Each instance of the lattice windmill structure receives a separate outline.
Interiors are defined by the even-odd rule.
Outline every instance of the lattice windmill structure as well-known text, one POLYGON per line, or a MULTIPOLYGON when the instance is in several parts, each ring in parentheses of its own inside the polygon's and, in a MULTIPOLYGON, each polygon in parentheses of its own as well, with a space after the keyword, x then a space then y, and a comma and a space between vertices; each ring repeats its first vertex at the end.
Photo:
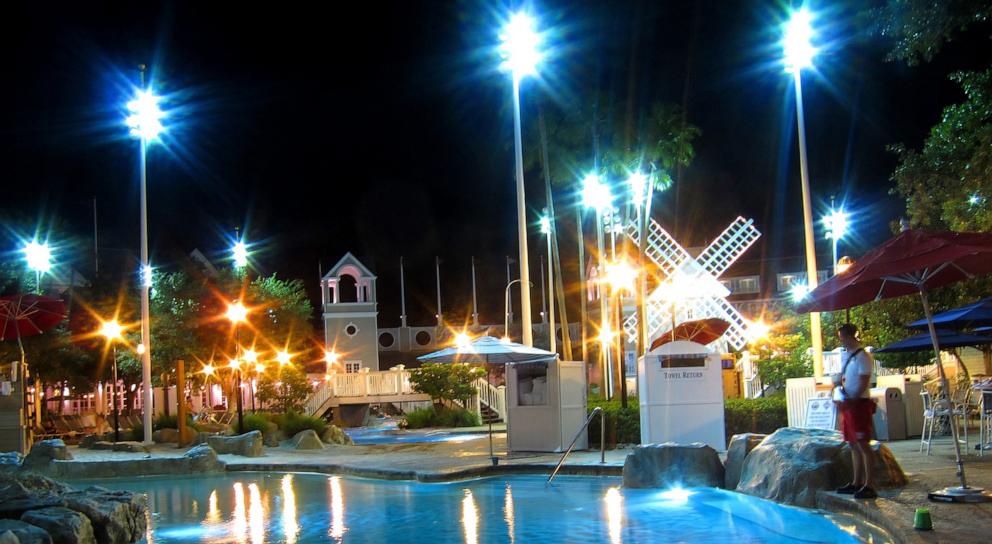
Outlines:
MULTIPOLYGON (((649 225, 645 255, 658 266, 665 279, 647 298, 648 342, 683 321, 713 317, 725 319, 730 325, 724 337, 732 347, 740 349, 746 345, 748 322, 727 300, 730 291, 719 281, 720 276, 761 236, 751 220, 738 217, 695 259, 663 228, 652 219, 649 225)), ((623 326, 629 340, 636 338, 638 324, 636 312, 625 320, 623 326)), ((636 245, 639 241, 638 228, 633 223, 626 226, 625 233, 636 245)))

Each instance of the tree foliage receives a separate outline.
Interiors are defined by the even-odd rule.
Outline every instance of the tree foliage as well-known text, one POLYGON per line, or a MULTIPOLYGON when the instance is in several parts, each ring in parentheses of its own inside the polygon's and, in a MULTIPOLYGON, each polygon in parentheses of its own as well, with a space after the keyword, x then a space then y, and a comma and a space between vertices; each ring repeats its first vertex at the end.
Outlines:
POLYGON ((888 38, 894 41, 893 47, 887 56, 887 60, 901 60, 913 65, 921 61, 928 62, 936 56, 946 42, 952 41, 957 34, 977 23, 988 22, 992 17, 992 3, 987 0, 888 0, 880 6, 866 10, 861 16, 871 32, 888 38))
POLYGON ((475 380, 485 375, 485 370, 471 365, 458 363, 453 364, 435 363, 427 363, 419 368, 411 370, 410 379, 412 387, 415 391, 429 395, 436 407, 440 409, 445 401, 465 400, 472 396, 475 390, 473 384, 475 380))
POLYGON ((287 365, 278 369, 270 370, 259 377, 257 396, 260 402, 264 405, 271 403, 277 404, 284 413, 293 412, 302 412, 304 402, 311 392, 305 371, 296 365, 287 365))
POLYGON ((992 68, 983 72, 957 72, 950 77, 960 84, 965 95, 965 101, 945 108, 941 121, 932 128, 920 151, 907 149, 901 144, 889 147, 899 156, 899 164, 891 178, 897 184, 893 192, 905 198, 911 224, 916 226, 936 228, 947 228, 958 231, 992 231, 992 68))

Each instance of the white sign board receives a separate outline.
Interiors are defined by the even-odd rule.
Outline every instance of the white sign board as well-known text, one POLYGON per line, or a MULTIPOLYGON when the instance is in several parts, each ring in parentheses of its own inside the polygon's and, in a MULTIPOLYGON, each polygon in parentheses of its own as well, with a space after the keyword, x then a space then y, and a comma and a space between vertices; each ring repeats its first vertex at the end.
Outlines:
POLYGON ((804 428, 834 430, 837 428, 837 415, 836 406, 831 398, 819 397, 807 399, 804 428))

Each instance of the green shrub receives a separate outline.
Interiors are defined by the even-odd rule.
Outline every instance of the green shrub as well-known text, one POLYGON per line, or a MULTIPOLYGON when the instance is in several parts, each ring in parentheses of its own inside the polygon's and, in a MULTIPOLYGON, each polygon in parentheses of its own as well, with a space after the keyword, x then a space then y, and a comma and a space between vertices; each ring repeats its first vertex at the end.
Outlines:
MULTIPOLYGON (((747 432, 769 434, 780 428, 788 425, 786 399, 782 396, 751 399, 725 399, 725 429, 727 441, 735 434, 747 432)), ((608 447, 612 447, 619 443, 640 443, 640 425, 638 400, 634 397, 628 398, 628 408, 622 408, 619 399, 606 401, 596 396, 590 396, 588 400, 588 412, 598 406, 603 408, 606 422, 606 442, 608 447)), ((600 439, 600 418, 596 417, 590 423, 588 429, 589 445, 598 446, 600 439)))
POLYGON ((125 440, 136 441, 144 441, 143 423, 138 423, 129 430, 125 435, 125 440))
POLYGON ((304 430, 310 429, 315 431, 318 436, 322 436, 326 428, 327 424, 323 419, 316 417, 299 414, 291 411, 284 414, 272 416, 278 426, 283 432, 287 438, 293 437, 298 433, 304 430))
MULTIPOLYGON (((628 408, 623 408, 619 399, 605 400, 600 397, 591 395, 588 400, 587 409, 590 414, 595 407, 603 408, 606 424, 606 444, 611 447, 619 443, 640 443, 639 403, 637 397, 628 397, 628 408)), ((600 439, 600 417, 596 417, 590 423, 588 429, 588 436, 589 444, 598 446, 600 439)))
POLYGON ((437 410, 433 407, 413 411, 406 416, 406 427, 412 429, 432 427, 467 427, 478 426, 482 424, 479 415, 463 408, 444 408, 437 410))
POLYGON ((785 396, 776 396, 751 399, 725 399, 725 428, 728 441, 732 435, 747 432, 769 434, 780 428, 788 425, 786 401, 785 396))
MULTIPOLYGON (((277 425, 272 422, 262 414, 255 413, 243 414, 243 428, 240 433, 246 433, 254 430, 258 430, 264 435, 274 432, 278 429, 277 425)), ((231 424, 237 433, 238 429, 237 417, 231 424)))
MULTIPOLYGON (((178 415, 172 414, 167 415, 163 413, 158 415, 153 422, 153 430, 158 430, 166 428, 178 429, 178 415)), ((187 427, 195 430, 196 426, 194 422, 191 414, 187 414, 187 427)))

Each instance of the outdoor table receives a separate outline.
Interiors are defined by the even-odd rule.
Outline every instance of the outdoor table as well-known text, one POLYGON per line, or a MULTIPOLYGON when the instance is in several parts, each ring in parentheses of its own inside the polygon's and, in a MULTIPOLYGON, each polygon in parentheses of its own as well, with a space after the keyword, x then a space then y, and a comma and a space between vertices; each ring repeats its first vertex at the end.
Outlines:
POLYGON ((992 417, 992 382, 984 382, 973 385, 972 388, 975 392, 982 395, 980 407, 980 434, 987 442, 978 444, 980 451, 992 451, 992 436, 986 436, 992 428, 988 420, 992 417))

